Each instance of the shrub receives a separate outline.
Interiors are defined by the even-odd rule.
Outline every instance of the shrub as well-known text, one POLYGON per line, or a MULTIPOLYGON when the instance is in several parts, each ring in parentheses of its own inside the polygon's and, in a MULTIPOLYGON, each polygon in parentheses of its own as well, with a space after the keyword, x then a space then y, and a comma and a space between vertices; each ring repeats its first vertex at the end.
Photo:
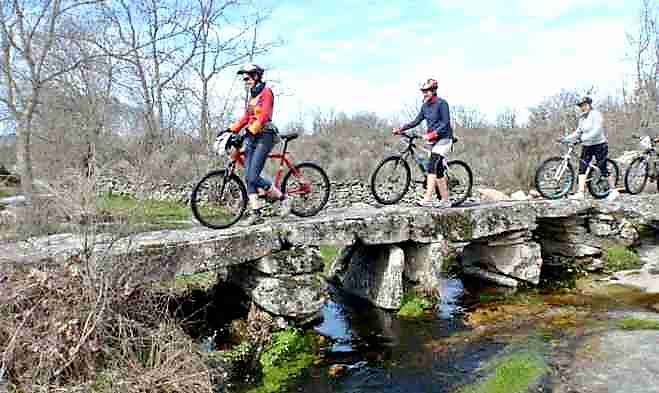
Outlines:
POLYGON ((635 253, 627 248, 622 246, 614 246, 606 250, 604 257, 605 266, 607 270, 614 271, 637 269, 643 265, 641 258, 635 253))

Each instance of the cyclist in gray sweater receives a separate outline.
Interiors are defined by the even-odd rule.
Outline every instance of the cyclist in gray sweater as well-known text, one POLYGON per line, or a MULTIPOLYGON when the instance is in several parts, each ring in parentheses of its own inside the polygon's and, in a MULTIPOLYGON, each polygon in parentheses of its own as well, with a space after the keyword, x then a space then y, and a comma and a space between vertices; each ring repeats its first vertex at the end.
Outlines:
POLYGON ((585 174, 591 157, 595 156, 597 163, 602 175, 609 178, 610 192, 606 199, 611 201, 617 198, 619 194, 615 187, 615 180, 610 177, 608 171, 606 162, 608 154, 608 143, 603 124, 602 113, 592 108, 592 99, 589 97, 585 97, 577 103, 582 112, 579 117, 578 126, 576 130, 564 138, 564 142, 571 143, 582 143, 583 146, 580 160, 578 182, 578 192, 570 197, 572 199, 585 199, 586 174, 585 174))

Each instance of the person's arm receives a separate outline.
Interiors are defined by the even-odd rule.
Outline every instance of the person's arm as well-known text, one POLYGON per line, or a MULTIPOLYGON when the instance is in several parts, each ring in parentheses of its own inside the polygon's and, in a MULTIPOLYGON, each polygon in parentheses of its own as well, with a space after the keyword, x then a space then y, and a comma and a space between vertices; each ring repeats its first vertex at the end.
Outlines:
POLYGON ((273 107, 274 99, 271 89, 267 88, 264 89, 259 98, 259 111, 256 120, 248 127, 249 131, 253 134, 257 134, 263 131, 266 124, 271 121, 273 111, 273 107))
POLYGON ((248 124, 249 119, 249 115, 246 110, 246 113, 235 123, 229 127, 229 130, 234 133, 237 133, 248 124))
POLYGON ((415 127, 419 125, 425 118, 423 113, 423 109, 421 109, 419 113, 415 119, 411 122, 406 124, 401 127, 400 128, 399 132, 403 132, 407 130, 415 127))

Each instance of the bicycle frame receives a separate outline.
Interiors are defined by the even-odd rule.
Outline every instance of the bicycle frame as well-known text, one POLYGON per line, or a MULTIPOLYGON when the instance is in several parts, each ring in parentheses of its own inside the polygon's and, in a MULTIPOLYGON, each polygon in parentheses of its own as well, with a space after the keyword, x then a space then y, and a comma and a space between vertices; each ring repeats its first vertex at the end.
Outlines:
MULTIPOLYGON (((427 168, 423 166, 421 161, 417 158, 418 156, 416 149, 423 151, 428 158, 431 154, 431 150, 426 148, 422 146, 417 146, 414 142, 415 137, 408 136, 403 134, 402 136, 408 139, 407 145, 400 153, 402 158, 407 162, 410 155, 423 175, 427 175, 427 168)), ((447 168, 447 160, 445 157, 442 161, 442 164, 446 170, 447 168)), ((412 180, 418 184, 422 184, 426 181, 425 180, 412 180)))
MULTIPOLYGON (((567 169, 568 163, 572 158, 572 155, 574 151, 574 145, 568 145, 568 149, 562 156, 563 162, 559 170, 554 176, 554 180, 557 181, 562 177, 565 170, 567 169)), ((600 169, 596 166, 597 161, 595 156, 592 156, 590 162, 587 163, 587 168, 585 174, 588 183, 592 179, 588 177, 592 169, 600 169)), ((580 159, 579 162, 586 162, 580 159)))
MULTIPOLYGON (((270 153, 268 156, 268 160, 278 160, 279 164, 275 175, 274 184, 277 188, 281 188, 281 184, 284 174, 284 169, 287 169, 292 172, 295 177, 300 177, 300 172, 291 160, 287 151, 289 141, 285 139, 282 149, 280 153, 270 153)), ((242 148, 237 154, 232 154, 227 165, 227 174, 234 173, 236 165, 245 168, 245 153, 242 148)), ((299 189, 291 190, 287 190, 286 194, 293 195, 300 195, 305 194, 311 191, 311 184, 308 182, 304 182, 299 189)))

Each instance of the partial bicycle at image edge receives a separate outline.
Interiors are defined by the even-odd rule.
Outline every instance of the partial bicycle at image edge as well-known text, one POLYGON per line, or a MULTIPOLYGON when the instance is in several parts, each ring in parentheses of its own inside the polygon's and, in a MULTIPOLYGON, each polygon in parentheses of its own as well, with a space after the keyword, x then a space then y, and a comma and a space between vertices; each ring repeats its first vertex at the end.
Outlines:
MULTIPOLYGON (((236 173, 237 166, 244 167, 245 154, 242 150, 243 140, 239 135, 225 135, 226 140, 223 148, 216 149, 215 153, 220 156, 225 155, 230 157, 224 168, 207 173, 194 187, 190 198, 192 211, 195 217, 202 225, 214 229, 222 229, 232 226, 241 219, 246 210, 248 198, 245 183, 236 173), (240 152, 232 156, 231 151, 240 152)), ((284 144, 280 153, 270 153, 267 158, 279 163, 274 181, 290 201, 290 212, 299 217, 307 217, 315 215, 325 207, 329 199, 330 193, 330 184, 328 176, 320 166, 311 162, 293 163, 287 150, 288 144, 300 135, 295 133, 284 135, 279 135, 284 144), (284 169, 288 170, 284 175, 284 169)))
MULTIPOLYGON (((420 149, 429 155, 429 150, 414 143, 421 136, 411 133, 402 133, 400 143, 402 148, 400 152, 385 158, 377 164, 370 180, 370 190, 376 201, 384 205, 390 205, 398 203, 407 193, 412 182, 412 171, 407 159, 412 158, 416 163, 424 178, 419 180, 413 180, 417 184, 425 184, 426 169, 424 160, 418 156, 416 149, 420 149)), ((471 169, 465 162, 458 160, 444 160, 440 163, 443 165, 449 191, 449 199, 452 207, 456 207, 464 203, 471 195, 473 184, 473 175, 471 169)), ((439 191, 436 186, 436 195, 440 197, 439 191)), ((457 143, 457 138, 453 138, 453 143, 457 143)))
POLYGON ((653 140, 648 136, 631 135, 632 137, 639 140, 639 145, 644 151, 630 163, 625 173, 624 181, 625 190, 630 194, 634 195, 643 192, 647 183, 648 179, 657 183, 657 191, 659 191, 659 154, 654 144, 659 143, 659 136, 653 140))

